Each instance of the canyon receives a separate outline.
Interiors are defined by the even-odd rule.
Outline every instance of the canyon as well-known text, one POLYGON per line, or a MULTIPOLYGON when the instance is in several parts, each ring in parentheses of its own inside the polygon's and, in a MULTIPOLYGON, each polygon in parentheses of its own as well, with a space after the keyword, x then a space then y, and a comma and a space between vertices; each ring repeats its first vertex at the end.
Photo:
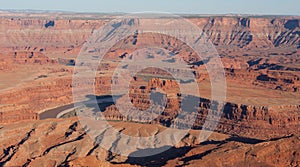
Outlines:
MULTIPOLYGON (((79 121, 73 118, 63 120, 61 119, 51 119, 44 121, 39 121, 28 123, 24 126, 24 122, 11 125, 5 125, 1 130, 1 135, 5 136, 0 139, 3 150, 0 155, 0 164, 6 166, 87 166, 166 166, 199 166, 199 164, 206 166, 274 166, 298 166, 300 158, 299 147, 299 136, 292 135, 279 138, 274 138, 266 140, 259 140, 251 138, 243 138, 216 133, 212 134, 207 141, 199 143, 199 131, 190 131, 181 142, 164 153, 149 157, 135 158, 129 158, 116 155, 100 147, 101 142, 106 143, 108 140, 110 144, 115 143, 104 135, 110 135, 109 131, 102 133, 103 137, 98 144, 93 141, 79 123, 79 121)), ((112 127, 132 136, 143 136, 151 134, 164 129, 165 127, 158 125, 151 125, 131 123, 123 123, 111 122, 112 127)))
MULTIPOLYGON (((0 124, 1 140, 0 164, 7 166, 38 166, 45 162, 50 166, 81 166, 87 163, 114 166, 138 165, 145 166, 182 166, 186 165, 195 166, 200 163, 206 166, 280 166, 298 166, 300 162, 299 150, 300 106, 300 18, 296 16, 191 16, 184 18, 200 28, 214 46, 220 57, 226 78, 227 93, 223 111, 217 127, 209 140, 201 143, 196 135, 202 129, 213 104, 211 100, 211 78, 205 67, 212 60, 200 60, 195 52, 186 44, 171 37, 152 33, 136 33, 121 40, 107 52, 97 69, 94 83, 89 83, 83 78, 79 85, 74 85, 73 79, 75 65, 77 68, 77 58, 92 34, 118 16, 113 15, 53 13, 55 14, 31 13, 24 14, 20 13, 1 12, 0 17, 0 124), (144 69, 131 79, 128 92, 132 105, 136 107, 138 113, 145 114, 151 103, 149 94, 156 89, 159 95, 166 97, 166 109, 154 119, 133 117, 135 111, 128 111, 127 115, 120 112, 116 104, 112 103, 100 107, 102 112, 95 113, 96 117, 104 117, 112 122, 109 123, 126 133, 133 131, 138 135, 143 135, 141 129, 145 128, 156 133, 155 129, 168 128, 172 125, 177 126, 185 126, 185 122, 175 122, 180 112, 180 104, 190 98, 199 100, 195 109, 196 117, 188 136, 177 146, 172 147, 168 153, 148 158, 145 165, 141 159, 119 156, 98 147, 89 152, 95 146, 76 118, 44 119, 40 121, 40 115, 46 111, 74 103, 73 87, 78 86, 83 89, 91 84, 95 84, 95 92, 91 96, 95 98, 110 95, 112 82, 122 82, 113 79, 114 71, 123 60, 129 59, 134 52, 148 46, 159 46, 187 63, 195 76, 200 96, 181 94, 179 84, 165 71, 153 68, 144 69), (139 126, 139 132, 132 130, 139 126), (242 155, 241 159, 233 158, 242 155)), ((134 19, 123 24, 138 24, 144 20, 134 19)), ((124 104, 125 96, 122 96, 115 101, 124 104)), ((189 80, 181 83, 189 86, 189 80)), ((177 61, 177 59, 169 59, 165 61, 177 61)), ((190 115, 184 115, 187 120, 190 115)), ((146 60, 151 60, 150 55, 146 60)), ((183 76, 184 72, 179 71, 183 76)))

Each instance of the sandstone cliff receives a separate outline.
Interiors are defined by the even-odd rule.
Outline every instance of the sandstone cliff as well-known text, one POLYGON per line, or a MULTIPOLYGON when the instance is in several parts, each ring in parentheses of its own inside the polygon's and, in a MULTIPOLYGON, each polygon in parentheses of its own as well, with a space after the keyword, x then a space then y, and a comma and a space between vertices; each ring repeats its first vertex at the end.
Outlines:
MULTIPOLYGON (((34 16, 7 14, 0 19, 0 39, 1 43, 0 70, 1 74, 31 68, 37 71, 46 71, 47 75, 43 74, 36 74, 34 82, 28 82, 15 88, 13 83, 0 93, 0 109, 3 114, 19 115, 0 120, 2 123, 12 122, 29 119, 37 119, 36 115, 28 116, 26 115, 40 112, 47 109, 72 103, 72 66, 76 64, 75 59, 81 48, 95 29, 99 28, 113 18, 91 19, 90 17, 81 19, 63 16, 55 18, 48 16, 34 16)), ((300 90, 299 75, 299 17, 255 17, 226 16, 222 17, 211 17, 187 18, 204 31, 215 46, 221 57, 226 72, 227 82, 247 86, 252 89, 263 88, 280 94, 284 92, 290 93, 289 99, 297 99, 300 90)), ((270 106, 250 105, 242 103, 236 103, 235 99, 228 102, 218 131, 229 133, 269 135, 275 136, 281 133, 287 134, 295 131, 299 125, 298 121, 299 105, 282 105, 283 110, 270 106), (261 133, 265 130, 271 133, 261 133), (232 126, 233 122, 237 126, 232 126), (271 131, 276 128, 276 132, 271 131)), ((158 44, 176 55, 181 55, 182 59, 189 63, 194 71, 199 83, 210 79, 208 74, 202 71, 207 60, 200 60, 195 58, 195 53, 188 47, 172 38, 160 35, 146 34, 136 34, 120 42, 106 55, 108 61, 100 64, 96 81, 96 95, 103 95, 109 93, 110 89, 112 71, 116 66, 116 62, 120 62, 123 57, 138 49, 143 47, 147 44, 158 44)), ((169 111, 155 121, 166 125, 176 116, 179 102, 176 96, 168 99, 169 111)), ((132 94, 132 102, 141 109, 146 109, 149 102, 142 94, 142 90, 136 89, 136 95, 132 94)), ((210 102, 203 98, 204 102, 199 105, 199 118, 196 127, 201 128, 202 120, 206 115, 210 102)), ((107 116, 114 120, 117 113, 112 105, 108 109, 115 114, 108 112, 107 116)), ((147 74, 161 74, 160 71, 151 71, 147 74)), ((150 87, 158 87, 157 83, 151 83, 150 87)), ((285 98, 285 94, 276 98, 285 98)), ((170 84, 170 89, 177 86, 170 84)), ((168 86, 164 89, 169 90, 168 86)), ((117 118, 125 119, 119 116, 117 118)))
MULTIPOLYGON (((0 135, 5 137, 0 137, 0 150, 0 162, 1 166, 80 166, 84 165, 93 166, 177 166, 197 166, 202 163, 205 166, 298 166, 300 162, 299 149, 299 137, 294 135, 285 136, 268 140, 258 140, 250 138, 242 138, 214 133, 206 142, 199 143, 198 137, 200 131, 190 131, 179 145, 171 148, 165 152, 154 156, 139 158, 121 156, 101 148, 101 144, 110 143, 112 148, 118 147, 120 139, 108 137, 109 128, 100 135, 98 142, 93 142, 97 139, 91 139, 76 119, 57 119, 53 120, 27 122, 3 126, 0 130, 0 135)), ((164 129, 163 127, 154 125, 144 125, 129 123, 123 124, 111 122, 111 125, 122 133, 129 134, 133 136, 141 136, 156 132, 164 129)))

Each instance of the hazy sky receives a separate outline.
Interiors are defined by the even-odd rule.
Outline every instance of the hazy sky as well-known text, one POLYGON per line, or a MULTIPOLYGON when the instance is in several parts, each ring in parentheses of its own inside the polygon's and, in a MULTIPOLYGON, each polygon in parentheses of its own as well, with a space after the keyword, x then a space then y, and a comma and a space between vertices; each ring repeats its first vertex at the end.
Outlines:
POLYGON ((46 1, 40 0, 0 0, 0 9, 24 9, 47 10, 59 10, 83 12, 133 12, 154 11, 176 13, 185 13, 208 14, 222 14, 233 13, 238 14, 273 14, 282 15, 280 14, 289 15, 300 15, 300 0, 226 0, 50 0, 46 1))

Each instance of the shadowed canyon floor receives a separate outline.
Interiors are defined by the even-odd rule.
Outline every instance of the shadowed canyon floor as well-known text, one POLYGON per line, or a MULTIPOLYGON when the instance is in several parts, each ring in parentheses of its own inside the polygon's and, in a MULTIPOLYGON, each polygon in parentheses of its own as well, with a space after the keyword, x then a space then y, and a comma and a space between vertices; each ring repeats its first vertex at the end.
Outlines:
MULTIPOLYGON (((111 15, 57 13, 54 18, 51 14, 29 14, 0 12, 0 162, 0 166, 83 166, 87 164, 94 166, 184 166, 235 166, 300 166, 299 132, 300 126, 300 18, 296 16, 195 16, 185 18, 199 27, 216 48, 225 70, 227 89, 226 103, 220 121, 209 141, 200 142, 198 137, 211 107, 211 79, 205 66, 213 60, 200 60, 195 52, 186 44, 171 37, 150 33, 136 33, 120 41, 109 50, 98 67, 95 78, 95 93, 83 96, 84 102, 95 98, 98 102, 101 112, 95 113, 95 106, 84 106, 97 118, 104 117, 109 120, 111 125, 125 134, 136 136, 150 135, 164 130, 172 125, 180 112, 180 105, 184 100, 195 99, 199 100, 196 109, 196 118, 191 131, 179 144, 160 154, 144 158, 123 157, 101 148, 101 143, 96 143, 91 139, 75 116, 72 93, 74 68, 78 64, 76 59, 82 48, 92 34, 117 16, 111 15), (182 60, 188 64, 198 83, 200 98, 194 94, 180 94, 178 83, 164 71, 156 68, 145 69, 131 79, 128 92, 131 103, 142 112, 149 108, 150 100, 149 94, 154 90, 167 99, 166 110, 153 119, 148 118, 140 119, 130 115, 122 115, 110 96, 112 82, 122 82, 113 80, 114 70, 119 63, 130 58, 132 54, 148 45, 153 46, 159 45, 172 55, 179 57, 163 60, 169 62, 182 60), (60 113, 64 119, 54 119, 60 113), (100 99, 110 98, 104 102, 100 99)), ((150 20, 133 19, 122 24, 141 24, 150 20)), ((117 90, 120 96, 115 101, 123 104, 125 100, 124 92, 117 90)), ((134 148, 131 154, 138 154, 143 151, 150 151, 134 148)), ((113 150, 119 141, 114 140, 110 143, 113 150)), ((88 84, 84 79, 80 86, 84 89, 88 84)), ((187 87, 193 85, 188 81, 181 81, 187 87)), ((108 140, 103 132, 102 142, 108 140)), ((185 122, 179 122, 177 126, 184 126, 185 122)), ((151 55, 145 60, 152 60, 151 55)), ((187 120, 190 115, 183 115, 187 120)), ((94 56, 95 61, 100 57, 94 56)))

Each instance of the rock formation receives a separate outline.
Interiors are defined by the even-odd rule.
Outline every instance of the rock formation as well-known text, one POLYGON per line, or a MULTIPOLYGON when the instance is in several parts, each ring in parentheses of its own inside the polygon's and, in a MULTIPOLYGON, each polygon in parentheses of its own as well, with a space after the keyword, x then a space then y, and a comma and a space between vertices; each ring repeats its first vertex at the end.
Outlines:
MULTIPOLYGON (((201 164, 209 166, 298 166, 300 162, 299 149, 299 136, 291 135, 265 140, 259 140, 251 138, 243 138, 213 133, 207 142, 199 142, 199 131, 191 131, 181 141, 178 145, 160 154, 153 156, 138 158, 122 156, 113 153, 102 148, 101 145, 107 142, 114 143, 112 147, 118 145, 118 139, 113 140, 103 133, 101 139, 98 143, 87 134, 76 119, 52 119, 44 121, 40 121, 26 122, 3 126, 0 130, 1 136, 6 136, 0 138, 0 162, 1 166, 81 166, 85 165, 94 166, 170 166, 182 165, 195 166, 201 164)), ((164 127, 157 125, 144 125, 132 123, 122 123, 110 122, 113 128, 123 131, 120 133, 130 134, 133 136, 141 136, 156 132, 164 129, 164 127)))
MULTIPOLYGON (((76 58, 84 44, 93 33, 102 26, 112 20, 116 16, 98 16, 86 14, 71 16, 67 14, 57 14, 55 18, 47 14, 23 14, 2 12, 0 16, 0 129, 1 140, 0 166, 40 166, 45 163, 49 166, 79 166, 87 163, 96 166, 100 163, 109 166, 145 165, 152 166, 179 166, 188 165, 195 166, 199 163, 209 166, 273 166, 299 166, 299 136, 300 108, 299 104, 300 80, 300 38, 299 17, 287 16, 270 17, 256 16, 232 16, 188 17, 187 19, 198 26, 215 46, 223 64, 227 83, 227 98, 221 118, 215 131, 222 134, 215 133, 210 140, 203 143, 198 142, 195 134, 202 128, 211 107, 211 77, 206 70, 206 65, 211 59, 201 60, 190 47, 175 38, 160 34, 138 32, 121 40, 111 48, 99 65, 95 78, 95 82, 91 83, 83 77, 81 82, 76 85, 72 82, 74 67, 79 64, 76 58), (72 87, 81 87, 83 92, 88 85, 95 85, 95 91, 92 96, 103 96, 111 93, 111 84, 121 82, 112 76, 119 63, 131 57, 132 53, 148 46, 159 46, 175 57, 164 61, 169 62, 184 61, 195 76, 201 97, 184 94, 179 90, 179 84, 166 71, 155 68, 147 68, 132 78, 129 87, 129 100, 135 109, 121 113, 115 104, 105 105, 101 113, 106 119, 116 121, 110 123, 125 133, 139 126, 137 134, 142 135, 142 129, 147 128, 155 133, 167 127, 184 127, 191 123, 184 121, 197 117, 192 125, 193 130, 184 138, 180 144, 166 153, 148 158, 146 164, 139 158, 122 157, 101 148, 91 140, 75 118, 68 119, 38 120, 41 112, 73 103, 72 87), (194 109, 195 115, 184 114, 181 122, 174 121, 181 112, 180 105, 187 98, 193 98, 200 101, 194 109), (166 100, 165 110, 154 116, 146 112, 151 107, 151 103, 159 103, 166 100), (156 101, 151 101, 151 95, 156 97, 156 101), (138 122, 145 124, 131 123, 138 122)), ((169 69, 184 76, 185 71, 169 69)), ((135 19, 131 24, 139 24, 141 20, 135 19)), ((188 84, 192 81, 181 80, 181 84, 188 84)), ((118 100, 121 104, 125 99, 122 95, 118 100)), ((94 59, 98 60, 96 49, 94 59)))

